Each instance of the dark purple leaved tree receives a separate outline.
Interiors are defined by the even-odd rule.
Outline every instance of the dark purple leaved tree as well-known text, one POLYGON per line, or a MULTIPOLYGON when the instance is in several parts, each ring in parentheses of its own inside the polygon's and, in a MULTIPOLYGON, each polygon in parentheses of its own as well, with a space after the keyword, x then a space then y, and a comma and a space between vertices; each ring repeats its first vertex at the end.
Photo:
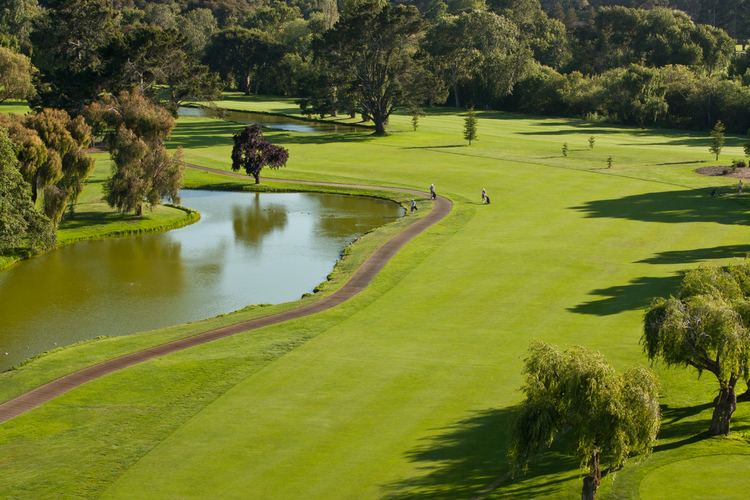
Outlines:
POLYGON ((260 171, 265 167, 276 169, 286 165, 289 157, 288 149, 273 144, 263 137, 262 128, 256 124, 245 128, 241 133, 234 135, 234 146, 232 152, 232 169, 235 173, 243 167, 247 174, 255 178, 256 184, 260 184, 260 171))

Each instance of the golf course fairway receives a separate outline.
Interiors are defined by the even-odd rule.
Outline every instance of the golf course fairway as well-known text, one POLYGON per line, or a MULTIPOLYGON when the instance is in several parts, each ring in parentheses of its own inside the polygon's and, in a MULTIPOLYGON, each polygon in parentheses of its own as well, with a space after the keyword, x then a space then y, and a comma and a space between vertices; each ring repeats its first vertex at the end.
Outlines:
MULTIPOLYGON (((600 352, 617 368, 648 363, 639 344, 643 312, 653 297, 673 294, 683 271, 704 263, 725 264, 750 252, 747 195, 736 195, 736 180, 700 176, 692 171, 699 166, 724 165, 741 156, 742 137, 730 137, 718 163, 708 152, 709 135, 675 131, 642 130, 496 113, 478 113, 478 140, 469 147, 462 138, 463 112, 443 109, 428 112, 413 132, 409 115, 392 116, 390 136, 303 134, 265 130, 266 138, 291 150, 288 167, 263 173, 264 177, 426 189, 432 184, 454 204, 451 214, 403 248, 361 294, 321 314, 240 334, 143 363, 90 382, 0 426, 0 498, 443 499, 580 498, 582 476, 576 460, 559 452, 557 443, 533 463, 527 474, 496 481, 509 471, 507 452, 515 405, 521 400, 522 364, 531 338, 565 347, 579 344, 600 352), (479 202, 484 187, 493 203, 479 202)), ((679 479, 709 468, 719 478, 741 473, 747 465, 750 403, 740 403, 732 421, 732 438, 706 438, 717 383, 707 375, 655 365, 661 381, 663 419, 659 442, 650 457, 632 459, 613 481, 604 479, 598 498, 676 498, 679 479)), ((185 146, 186 162, 228 171, 232 137, 243 125, 205 118, 181 118, 169 147, 185 146)), ((16 387, 32 387, 42 368, 108 357, 122 345, 203 326, 197 324, 123 339, 107 339, 55 352, 2 376, 6 401, 16 387)), ((187 175, 188 186, 234 188, 243 181, 191 169, 187 175)), ((247 100, 247 109, 277 111, 294 107, 289 101, 247 100)), ((747 490, 726 488, 727 498, 744 498, 747 490)), ((432 202, 419 198, 420 216, 432 202)))

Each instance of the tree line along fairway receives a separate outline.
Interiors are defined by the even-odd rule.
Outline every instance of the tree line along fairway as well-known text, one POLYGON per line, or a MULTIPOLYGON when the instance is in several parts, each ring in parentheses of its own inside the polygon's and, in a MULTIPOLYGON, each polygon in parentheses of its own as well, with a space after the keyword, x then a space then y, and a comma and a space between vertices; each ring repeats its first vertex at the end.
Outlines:
MULTIPOLYGON (((729 193, 729 181, 693 175, 696 166, 727 164, 740 139, 730 137, 718 164, 708 152, 708 134, 639 130, 478 111, 477 140, 465 147, 462 114, 440 110, 421 118, 418 132, 410 132, 409 115, 391 118, 392 134, 384 138, 267 132, 268 139, 291 150, 287 168, 274 172, 278 177, 428 188, 431 183, 454 203, 452 215, 400 251, 365 292, 339 307, 315 317, 216 342, 140 365, 88 384, 1 426, 0 449, 9 462, 1 471, 0 497, 19 491, 40 499, 54 494, 74 498, 173 498, 181 496, 235 498, 472 498, 508 470, 506 455, 512 408, 520 400, 521 366, 530 338, 565 346, 580 344, 603 353, 616 368, 646 361, 640 347, 641 317, 651 297, 668 295, 680 281, 680 271, 704 261, 723 263, 747 253, 747 203, 729 193), (492 198, 492 205, 481 205, 482 187, 492 198), (563 141, 570 145, 567 158, 559 153, 563 141), (711 198, 711 188, 721 187, 722 196, 711 198), (616 159, 611 170, 605 167, 608 154, 616 159)), ((631 461, 612 486, 604 480, 599 498, 659 498, 641 493, 652 472, 667 477, 675 471, 661 467, 696 456, 749 454, 745 441, 695 437, 708 425, 713 383, 656 366, 663 385, 661 440, 651 459, 640 466, 631 461)), ((525 475, 502 483, 487 498, 567 498, 581 493, 578 465, 553 449, 525 475)), ((229 170, 230 137, 242 126, 213 119, 179 119, 170 146, 185 145, 187 162, 229 170)), ((732 421, 740 433, 748 423, 747 403, 740 403, 732 421)), ((715 465, 723 476, 733 474, 736 460, 715 465)), ((194 179, 216 178, 193 172, 194 179)), ((691 474, 688 464, 679 473, 691 474)))

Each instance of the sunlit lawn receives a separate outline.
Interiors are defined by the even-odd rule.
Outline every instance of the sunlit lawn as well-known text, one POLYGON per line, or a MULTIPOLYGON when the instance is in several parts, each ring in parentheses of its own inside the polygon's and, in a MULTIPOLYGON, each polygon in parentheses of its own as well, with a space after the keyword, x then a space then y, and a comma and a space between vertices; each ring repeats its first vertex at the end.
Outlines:
MULTIPOLYGON (((479 140, 468 147, 462 137, 463 113, 430 109, 414 133, 408 116, 393 116, 390 136, 303 134, 266 130, 267 138, 290 149, 289 166, 264 176, 428 188, 431 183, 455 204, 451 216, 404 248, 365 292, 333 310, 308 318, 219 341, 125 370, 84 386, 0 427, 0 496, 13 498, 340 498, 443 499, 472 498, 508 470, 506 452, 527 342, 534 337, 564 346, 579 344, 601 351, 617 368, 646 361, 638 344, 643 311, 653 296, 668 295, 679 284, 681 271, 704 262, 724 263, 749 252, 746 195, 735 196, 735 181, 697 176, 692 171, 699 166, 724 165, 741 154, 742 139, 730 137, 718 164, 708 152, 708 134, 633 129, 497 113, 479 113, 479 140), (482 187, 487 189, 493 204, 479 204, 482 187), (560 150, 568 142, 568 157, 560 150), (709 196, 715 186, 721 196, 709 196)), ((709 467, 722 477, 737 473, 750 449, 745 438, 750 422, 746 403, 741 403, 732 424, 739 439, 705 438, 716 384, 707 373, 700 381, 688 371, 658 369, 663 385, 664 421, 660 444, 642 465, 634 461, 602 488, 600 498, 679 498, 691 497, 701 485, 681 480, 709 467), (724 454, 736 457, 726 461, 705 458, 724 454)), ((581 477, 575 460, 560 454, 558 443, 524 476, 504 481, 489 498, 569 498, 580 495, 581 477)), ((169 147, 185 146, 188 162, 228 170, 232 135, 243 126, 209 119, 180 119, 169 147)), ((5 380, 5 395, 40 378, 45 363, 62 372, 66 364, 111 355, 139 342, 178 335, 172 331, 88 344, 44 358, 5 380)), ((278 112, 294 108, 292 100, 235 98, 236 106, 278 112)), ((722 498, 743 498, 746 493, 725 482, 707 484, 722 498)))

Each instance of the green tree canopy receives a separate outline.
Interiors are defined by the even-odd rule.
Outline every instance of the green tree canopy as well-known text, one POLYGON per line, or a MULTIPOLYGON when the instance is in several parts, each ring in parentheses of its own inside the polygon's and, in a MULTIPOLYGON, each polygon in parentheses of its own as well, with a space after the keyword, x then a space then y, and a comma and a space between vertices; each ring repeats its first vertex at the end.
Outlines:
POLYGON ((105 87, 101 74, 103 66, 101 51, 115 34, 115 23, 117 14, 108 0, 63 0, 52 4, 31 35, 31 39, 35 47, 33 61, 41 74, 37 97, 29 102, 35 108, 52 108, 63 109, 74 114, 80 113, 84 106, 94 100, 105 87))
POLYGON ((446 73, 452 85, 456 107, 460 106, 461 100, 459 96, 462 90, 477 104, 488 105, 494 100, 510 93, 514 84, 528 72, 533 55, 516 25, 504 17, 490 12, 475 11, 454 17, 444 18, 428 31, 422 45, 425 51, 430 54, 439 71, 446 73))
POLYGON ((204 60, 211 70, 217 72, 225 81, 234 80, 240 84, 247 94, 251 94, 253 79, 255 82, 255 93, 259 91, 261 83, 267 81, 269 68, 283 56, 284 48, 280 42, 268 34, 256 29, 247 29, 240 27, 233 27, 216 32, 206 47, 206 52, 204 60))
POLYGON ((19 116, 0 116, 0 125, 9 130, 11 139, 18 145, 17 156, 20 171, 24 178, 31 186, 32 201, 36 202, 38 190, 41 190, 44 213, 56 225, 62 220, 65 210, 69 207, 71 215, 84 184, 94 167, 96 161, 82 150, 89 145, 91 129, 80 115, 73 119, 63 110, 45 109, 41 112, 19 116))
POLYGON ((181 163, 182 149, 173 158, 164 145, 164 139, 168 137, 175 124, 173 116, 165 109, 156 105, 137 91, 130 92, 124 91, 117 96, 106 95, 101 100, 91 104, 86 111, 87 118, 93 123, 96 131, 104 135, 114 164, 111 177, 107 179, 103 188, 104 198, 108 205, 122 212, 133 212, 141 216, 143 203, 147 203, 152 208, 165 199, 175 203, 180 203, 179 190, 183 184, 184 169, 181 163))
POLYGON ((748 380, 750 363, 750 333, 746 327, 750 318, 750 266, 746 261, 725 269, 713 266, 704 266, 687 273, 676 296, 654 299, 644 318, 644 331, 641 340, 645 352, 650 360, 662 360, 667 366, 692 367, 698 371, 699 375, 706 371, 714 375, 719 385, 719 393, 716 399, 711 425, 708 431, 710 435, 729 435, 731 417, 736 408, 736 384, 741 379, 748 380))
POLYGON ((660 410, 658 402, 658 383, 654 373, 642 367, 634 367, 618 375, 602 355, 577 346, 561 352, 552 345, 535 340, 529 348, 529 355, 524 366, 525 383, 522 389, 526 397, 519 407, 509 455, 517 467, 523 467, 569 428, 572 435, 561 440, 567 450, 574 453, 588 473, 584 480, 582 495, 583 500, 594 500, 602 477, 613 471, 621 469, 630 455, 648 453, 655 442, 660 424, 660 410))
POLYGON ((407 105, 418 104, 429 98, 444 100, 443 88, 426 69, 424 62, 417 54, 416 39, 423 29, 424 24, 416 8, 401 5, 393 6, 368 0, 361 3, 358 8, 340 19, 333 29, 324 33, 322 43, 317 45, 317 52, 334 68, 333 75, 340 79, 337 87, 343 89, 345 94, 352 95, 365 114, 373 119, 377 134, 385 134, 385 126, 396 105, 407 105))
POLYGON ((0 47, 0 103, 4 102, 9 99, 19 99, 24 100, 34 95, 34 87, 32 81, 32 77, 36 71, 29 58, 24 55, 16 53, 4 47, 0 47))
POLYGON ((30 186, 23 179, 16 166, 16 145, 9 139, 7 130, 0 126, 0 252, 27 247, 33 252, 50 248, 56 243, 56 234, 53 225, 49 219, 37 211, 31 199, 30 186))
POLYGON ((262 134, 262 129, 258 124, 244 128, 242 132, 233 136, 234 142, 232 153, 232 170, 236 172, 243 168, 247 174, 255 178, 256 184, 260 184, 260 172, 265 167, 277 169, 286 165, 289 155, 288 150, 280 146, 271 144, 262 134))

